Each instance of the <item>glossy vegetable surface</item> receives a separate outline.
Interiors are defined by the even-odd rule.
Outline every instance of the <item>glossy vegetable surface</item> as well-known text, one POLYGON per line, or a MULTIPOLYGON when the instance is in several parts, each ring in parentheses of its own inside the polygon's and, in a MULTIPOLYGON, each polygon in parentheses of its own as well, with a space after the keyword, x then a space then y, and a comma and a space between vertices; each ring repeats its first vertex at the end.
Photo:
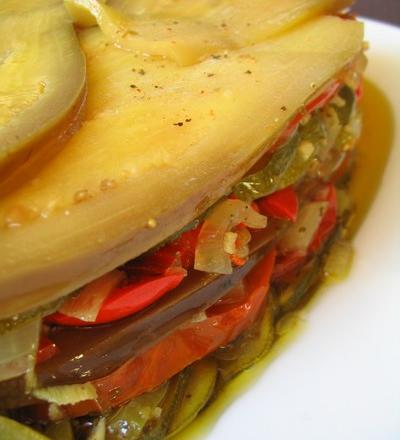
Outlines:
POLYGON ((25 174, 29 168, 28 160, 38 152, 46 142, 46 135, 57 137, 60 132, 66 131, 66 127, 59 127, 59 132, 53 130, 65 120, 70 112, 74 112, 73 108, 82 98, 86 78, 85 61, 72 25, 62 4, 53 0, 33 1, 3 0, 0 6, 0 178, 0 186, 12 174, 24 165, 25 174), (68 76, 68 82, 63 81, 68 76))
POLYGON ((57 327, 53 328, 49 335, 59 348, 60 352, 47 361, 37 365, 36 372, 39 383, 43 386, 49 385, 81 382, 107 375, 123 363, 147 348, 164 336, 213 304, 220 298, 225 295, 246 276, 263 256, 268 247, 254 252, 244 266, 235 270, 233 274, 219 277, 209 274, 200 274, 186 279, 169 295, 164 296, 153 306, 141 312, 109 325, 87 328, 57 327), (75 344, 76 339, 80 341, 79 345, 75 344))
POLYGON ((40 316, 18 325, 0 334, 0 381, 2 381, 25 374, 34 367, 35 356, 39 339, 41 324, 40 316))
POLYGON ((306 296, 310 294, 310 289, 317 284, 321 276, 321 261, 317 258, 312 259, 291 282, 288 286, 279 292, 278 301, 280 314, 295 310, 306 298, 306 296))
MULTIPOLYGON (((329 127, 330 119, 324 117, 322 110, 317 110, 304 120, 304 124, 299 124, 299 120, 291 137, 283 146, 278 146, 278 150, 271 158, 263 169, 247 176, 238 183, 234 188, 235 194, 239 197, 245 200, 254 200, 262 198, 266 196, 271 196, 277 192, 300 182, 310 170, 313 160, 317 158, 323 158, 324 154, 324 150, 328 150, 334 145, 341 126, 337 123, 337 132, 335 137, 330 141, 329 136, 330 132, 329 127)), ((333 96, 327 92, 327 95, 331 100, 333 96)))
POLYGON ((286 254, 294 252, 308 253, 307 252, 313 240, 317 235, 318 231, 328 207, 328 203, 325 201, 308 201, 300 210, 297 223, 291 225, 280 241, 279 246, 283 254, 286 254))
POLYGON ((128 440, 135 440, 141 438, 143 431, 148 423, 150 423, 161 416, 162 409, 161 406, 169 388, 169 383, 167 382, 156 389, 141 395, 132 400, 125 405, 109 414, 106 419, 107 429, 107 437, 111 440, 119 440, 122 434, 128 440))
POLYGON ((154 423, 150 425, 148 430, 143 434, 143 440, 153 440, 165 438, 167 434, 172 421, 183 399, 188 379, 188 371, 184 370, 171 379, 168 384, 168 389, 166 395, 161 404, 161 413, 154 423))
MULTIPOLYGON (((109 375, 92 382, 97 390, 97 401, 103 411, 109 408, 120 404, 148 390, 156 387, 181 370, 195 361, 202 358, 220 346, 229 343, 234 339, 255 320, 263 304, 269 288, 269 282, 273 269, 275 258, 275 251, 271 251, 259 262, 245 280, 245 287, 247 295, 237 303, 218 304, 208 309, 204 319, 187 324, 181 328, 176 330, 161 340, 142 354, 133 358, 109 375), (172 350, 176 355, 170 356, 172 350)), ((69 415, 78 416, 82 410, 78 405, 67 408, 69 415)), ((87 411, 86 404, 83 410, 87 411)))
POLYGON ((4 417, 0 414, 0 438, 6 440, 49 440, 49 438, 30 428, 11 419, 4 417))
POLYGON ((106 4, 102 1, 92 0, 68 0, 69 7, 79 25, 93 25, 90 15, 94 18, 110 44, 114 44, 124 50, 168 58, 183 66, 198 62, 217 51, 242 48, 250 44, 256 44, 281 32, 293 25, 322 13, 327 13, 349 4, 349 0, 310 0, 306 3, 301 0, 287 0, 277 3, 273 1, 233 0, 227 8, 218 1, 193 0, 190 4, 184 1, 127 2, 123 0, 114 0, 106 4), (234 28, 236 32, 225 32, 230 28, 234 28), (252 22, 252 26, 246 25, 252 22))
POLYGON ((177 413, 185 403, 185 393, 190 383, 189 379, 191 367, 189 367, 172 378, 161 386, 155 389, 145 393, 133 399, 122 407, 109 413, 105 420, 107 440, 118 440, 122 439, 131 440, 137 440, 164 439, 167 435, 169 429, 177 413))
POLYGON ((196 226, 193 228, 185 231, 179 235, 176 239, 169 243, 160 247, 155 251, 140 257, 128 263, 128 269, 131 270, 147 274, 164 274, 174 267, 181 267, 185 269, 191 269, 194 265, 195 251, 201 226, 199 221, 195 221, 196 226))
POLYGON ((339 240, 333 244, 328 254, 323 268, 325 277, 330 281, 340 281, 345 278, 348 274, 350 270, 353 256, 353 249, 351 244, 347 241, 343 240, 339 240))
POLYGON ((115 321, 123 318, 141 310, 153 303, 165 294, 178 286, 186 275, 186 271, 177 269, 166 275, 152 276, 141 276, 138 280, 127 285, 128 286, 113 289, 103 301, 99 308, 97 315, 93 321, 84 320, 72 317, 60 312, 54 314, 46 317, 46 322, 68 326, 83 326, 103 324, 115 321))
POLYGON ((97 27, 80 32, 80 42, 87 59, 88 99, 85 117, 80 128, 49 164, 44 164, 33 177, 35 184, 23 181, 0 202, 0 222, 3 226, 17 218, 18 228, 0 228, 3 263, 0 268, 0 317, 7 317, 66 295, 162 242, 196 218, 230 190, 268 149, 296 112, 348 64, 362 48, 362 24, 330 15, 300 23, 296 21, 278 36, 238 50, 233 50, 217 59, 211 57, 197 64, 182 68, 172 62, 138 56, 109 44, 97 27), (275 90, 285 90, 284 98, 275 90))
POLYGON ((257 200, 257 204, 262 214, 279 219, 288 220, 292 222, 296 222, 299 206, 299 202, 296 193, 292 187, 287 187, 268 196, 257 200))
POLYGON ((261 317, 248 329, 239 336, 235 341, 228 345, 217 350, 214 355, 218 362, 218 367, 223 381, 229 380, 242 371, 248 368, 268 352, 272 345, 275 336, 274 327, 274 306, 270 298, 261 312, 261 317))
POLYGON ((168 431, 170 437, 185 428, 198 414, 205 406, 212 395, 217 381, 218 371, 216 362, 211 359, 205 359, 197 362, 188 368, 188 377, 183 396, 179 405, 175 413, 168 431))
POLYGON ((322 218, 318 228, 315 233, 308 247, 308 251, 314 252, 321 248, 322 245, 327 239, 335 227, 337 220, 337 203, 336 190, 333 184, 328 184, 316 195, 316 200, 320 200, 327 203, 327 207, 325 212, 322 218))
POLYGON ((294 133, 289 141, 275 153, 264 169, 252 175, 248 176, 235 186, 234 191, 238 197, 249 201, 266 196, 275 192, 284 187, 283 182, 285 174, 289 172, 291 166, 295 159, 297 149, 300 142, 300 137, 298 133, 294 133))
POLYGON ((58 311, 61 314, 79 321, 90 322, 95 322, 97 318, 105 300, 113 291, 117 287, 121 284, 125 277, 124 271, 114 270, 86 285, 83 288, 66 299, 58 311))
MULTIPOLYGON (((218 203, 207 216, 201 227, 197 242, 194 267, 196 270, 221 274, 230 274, 233 270, 230 256, 224 244, 227 234, 231 233, 232 229, 239 225, 259 229, 264 229, 267 225, 267 218, 254 210, 252 206, 240 200, 234 199, 227 199, 218 203)), ((231 253, 235 256, 235 248, 231 253)))
POLYGON ((41 335, 38 349, 36 355, 36 364, 39 364, 49 359, 59 352, 59 350, 55 343, 49 339, 46 335, 41 335))

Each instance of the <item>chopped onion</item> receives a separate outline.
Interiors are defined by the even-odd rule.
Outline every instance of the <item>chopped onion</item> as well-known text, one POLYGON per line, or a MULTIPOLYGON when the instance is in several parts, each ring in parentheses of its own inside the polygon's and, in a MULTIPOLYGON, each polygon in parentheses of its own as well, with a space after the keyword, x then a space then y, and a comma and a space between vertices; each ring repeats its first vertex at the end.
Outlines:
POLYGON ((48 409, 48 415, 50 420, 53 421, 57 421, 65 419, 66 415, 62 408, 58 405, 54 403, 50 403, 48 409))
POLYGON ((231 255, 235 254, 236 246, 236 242, 238 235, 237 233, 231 232, 226 232, 224 235, 224 243, 223 247, 225 252, 231 255))
POLYGON ((207 318, 206 312, 204 310, 193 315, 190 321, 192 323, 199 323, 205 321, 207 318))
POLYGON ((41 323, 41 317, 40 316, 20 324, 16 324, 11 330, 3 332, 0 336, 0 381, 2 381, 25 374, 32 370, 35 362, 35 357, 40 333, 41 323))
POLYGON ((302 141, 298 148, 303 160, 306 161, 308 161, 311 157, 313 154, 315 150, 315 148, 312 142, 305 140, 303 141, 302 141))
POLYGON ((44 388, 34 390, 32 394, 38 399, 59 405, 63 405, 74 404, 86 400, 97 400, 97 393, 95 387, 89 382, 83 384, 63 385, 44 388))
POLYGON ((85 286, 74 296, 67 299, 59 310, 62 314, 88 322, 94 322, 96 319, 102 304, 106 297, 110 294, 113 289, 119 285, 124 278, 124 274, 122 271, 114 270, 91 282, 85 286))
POLYGON ((337 242, 333 244, 326 259, 324 267, 324 274, 327 279, 331 281, 339 281, 347 276, 351 267, 351 262, 353 255, 353 249, 350 243, 347 241, 342 240, 337 242))
POLYGON ((322 201, 312 202, 304 206, 299 213, 297 222, 290 227, 280 242, 279 246, 284 252, 297 251, 306 251, 315 233, 316 232, 328 206, 328 202, 322 201))
POLYGON ((251 239, 251 235, 250 231, 246 228, 241 228, 237 230, 237 235, 236 246, 235 255, 240 258, 247 258, 249 254, 249 243, 251 239))
POLYGON ((210 213, 203 224, 198 238, 198 242, 195 253, 195 269, 202 271, 214 273, 227 274, 232 273, 232 267, 230 259, 230 255, 224 248, 226 233, 231 231, 236 225, 243 224, 248 227, 260 229, 266 227, 267 223, 267 218, 257 212, 248 204, 240 200, 227 199, 217 205, 210 213))

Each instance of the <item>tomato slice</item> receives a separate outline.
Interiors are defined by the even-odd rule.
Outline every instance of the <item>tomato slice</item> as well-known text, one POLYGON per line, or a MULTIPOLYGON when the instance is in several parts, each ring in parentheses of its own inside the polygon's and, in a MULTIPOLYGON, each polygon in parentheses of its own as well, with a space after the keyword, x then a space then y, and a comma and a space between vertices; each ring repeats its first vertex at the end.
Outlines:
POLYGON ((257 202, 261 214, 278 219, 288 220, 292 222, 295 222, 297 218, 299 206, 298 198, 294 189, 290 186, 265 197, 258 199, 257 202))
POLYGON ((102 324, 121 319, 145 308, 179 285, 186 275, 186 271, 182 269, 170 270, 167 275, 147 276, 142 276, 136 281, 124 287, 114 289, 107 297, 102 304, 95 321, 84 321, 74 317, 68 316, 60 312, 55 313, 46 317, 45 322, 67 326, 88 326, 102 324))
POLYGON ((108 376, 93 381, 98 397, 97 401, 87 401, 73 405, 68 405, 63 408, 71 418, 84 415, 91 411, 97 412, 99 407, 104 411, 112 407, 117 406, 147 391, 155 388, 192 363, 233 340, 256 319, 269 289, 269 283, 273 269, 276 254, 274 249, 264 257, 244 280, 244 285, 248 294, 238 302, 218 304, 208 309, 203 320, 198 322, 190 322, 185 326, 174 331, 142 354, 128 361, 108 376))
POLYGON ((317 201, 328 201, 328 206, 326 211, 317 230, 314 235, 308 249, 309 252, 315 252, 319 250, 322 245, 326 240, 329 236, 333 230, 336 224, 337 220, 337 198, 335 186, 331 183, 328 183, 317 195, 315 199, 317 201))

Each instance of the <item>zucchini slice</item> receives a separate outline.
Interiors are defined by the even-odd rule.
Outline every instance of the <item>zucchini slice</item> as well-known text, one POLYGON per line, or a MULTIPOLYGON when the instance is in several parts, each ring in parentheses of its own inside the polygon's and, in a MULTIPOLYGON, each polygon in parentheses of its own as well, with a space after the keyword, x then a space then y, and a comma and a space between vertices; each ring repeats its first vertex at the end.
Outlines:
POLYGON ((0 438, 6 440, 50 440, 49 438, 34 430, 25 425, 19 423, 13 420, 6 417, 0 415, 0 438))
POLYGON ((218 362, 219 371, 223 382, 228 381, 242 371, 252 366, 255 362, 266 354, 270 349, 274 340, 274 308, 271 295, 268 299, 259 319, 246 331, 232 343, 225 347, 223 347, 216 351, 214 355, 218 362))
POLYGON ((161 408, 161 403, 167 394, 168 388, 168 381, 156 389, 150 392, 140 395, 109 415, 106 420, 107 430, 107 439, 112 440, 121 438, 122 432, 124 433, 124 439, 131 440, 135 440, 141 438, 145 427, 160 416, 161 408))
POLYGON ((281 315, 294 310, 301 304, 312 291, 312 287, 316 285, 321 275, 321 262, 319 257, 316 257, 308 263, 298 276, 296 280, 278 294, 279 314, 281 315))
POLYGON ((218 373, 216 361, 212 359, 205 359, 197 362, 188 368, 188 377, 186 386, 181 403, 175 414, 169 429, 168 437, 175 435, 193 421, 200 411, 206 406, 214 391, 218 373))

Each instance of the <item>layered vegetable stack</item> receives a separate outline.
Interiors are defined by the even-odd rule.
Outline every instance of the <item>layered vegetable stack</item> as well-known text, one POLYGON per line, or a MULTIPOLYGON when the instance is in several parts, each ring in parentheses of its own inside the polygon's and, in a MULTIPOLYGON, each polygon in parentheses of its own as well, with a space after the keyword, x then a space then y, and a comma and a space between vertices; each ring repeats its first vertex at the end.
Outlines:
POLYGON ((0 288, 0 437, 6 439, 163 439, 181 430, 216 396, 225 383, 266 354, 278 336, 276 329, 283 316, 304 304, 323 277, 337 277, 348 268, 352 248, 346 240, 346 227, 353 211, 347 188, 356 157, 355 148, 361 129, 359 102, 362 96, 362 75, 365 65, 362 25, 342 11, 348 2, 331 0, 262 0, 123 1, 69 0, 3 0, 0 9, 0 194, 1 249, 0 288))

